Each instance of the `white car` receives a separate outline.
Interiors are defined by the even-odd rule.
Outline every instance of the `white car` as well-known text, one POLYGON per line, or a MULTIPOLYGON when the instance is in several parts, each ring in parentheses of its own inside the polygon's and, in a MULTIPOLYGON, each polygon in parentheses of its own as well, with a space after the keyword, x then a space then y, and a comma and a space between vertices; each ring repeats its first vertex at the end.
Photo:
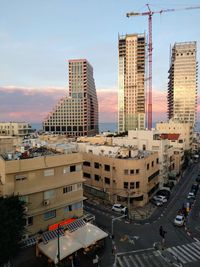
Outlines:
POLYGON ((183 226, 185 222, 185 217, 182 215, 177 215, 175 219, 174 220, 174 225, 179 226, 183 226))
POLYGON ((125 214, 127 210, 127 207, 126 207, 121 204, 114 204, 112 207, 112 211, 120 212, 121 213, 125 214))
POLYGON ((195 196, 194 192, 189 192, 187 198, 195 198, 195 196))
POLYGON ((166 203, 167 202, 167 198, 164 196, 160 195, 156 195, 152 198, 155 200, 162 201, 160 202, 166 203))

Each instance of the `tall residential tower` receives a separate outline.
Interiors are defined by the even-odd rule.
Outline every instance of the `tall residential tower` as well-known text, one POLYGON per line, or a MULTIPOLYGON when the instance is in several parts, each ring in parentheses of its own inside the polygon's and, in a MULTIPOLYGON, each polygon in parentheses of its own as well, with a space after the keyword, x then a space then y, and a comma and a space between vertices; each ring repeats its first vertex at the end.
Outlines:
POLYGON ((197 71, 198 67, 196 58, 197 48, 196 42, 183 42, 179 43, 175 43, 172 49, 171 54, 171 60, 169 72, 168 93, 168 117, 169 119, 173 118, 183 122, 191 122, 194 127, 196 120, 197 98, 197 71))
POLYGON ((141 129, 145 129, 145 88, 144 84, 145 74, 145 34, 128 34, 124 36, 119 36, 118 41, 119 62, 118 65, 118 132, 122 132, 130 130, 141 129))
POLYGON ((98 104, 96 91, 95 84, 93 76, 93 68, 86 59, 79 59, 77 60, 69 60, 69 97, 65 97, 61 99, 53 111, 51 112, 43 123, 43 127, 44 131, 51 132, 59 134, 66 134, 69 136, 90 136, 94 135, 98 133, 98 104))

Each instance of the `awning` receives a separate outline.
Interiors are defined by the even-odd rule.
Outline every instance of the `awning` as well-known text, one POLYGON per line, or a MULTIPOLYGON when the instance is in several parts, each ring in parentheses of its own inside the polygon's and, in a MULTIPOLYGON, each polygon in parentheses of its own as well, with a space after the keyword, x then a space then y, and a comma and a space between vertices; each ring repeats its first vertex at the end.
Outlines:
POLYGON ((85 222, 83 219, 77 219, 77 220, 73 222, 68 224, 66 228, 71 232, 72 232, 84 226, 85 226, 86 223, 85 222))
POLYGON ((76 240, 81 243, 84 248, 86 248, 91 245, 100 240, 108 236, 108 234, 96 226, 92 224, 88 223, 82 227, 73 232, 69 233, 66 234, 70 235, 74 240, 76 240))
MULTIPOLYGON (((58 237, 58 229, 55 230, 51 231, 49 231, 45 232, 41 235, 44 243, 48 243, 49 241, 58 237)), ((62 236, 64 235, 64 231, 63 228, 60 228, 59 231, 59 235, 62 236)))
MULTIPOLYGON (((77 241, 72 237, 68 235, 64 235, 59 237, 60 253, 60 260, 62 260, 63 259, 82 248, 82 244, 77 241)), ((54 239, 45 244, 41 242, 38 245, 39 250, 45 255, 52 260, 55 264, 58 263, 58 238, 57 238, 55 239, 54 239)))

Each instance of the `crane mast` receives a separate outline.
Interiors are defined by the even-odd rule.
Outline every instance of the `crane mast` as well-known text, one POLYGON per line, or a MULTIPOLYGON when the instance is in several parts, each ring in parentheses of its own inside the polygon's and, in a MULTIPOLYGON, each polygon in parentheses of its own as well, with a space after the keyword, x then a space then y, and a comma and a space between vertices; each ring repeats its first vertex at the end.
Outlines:
POLYGON ((132 16, 148 16, 148 79, 147 77, 148 84, 147 89, 148 87, 148 99, 147 122, 148 120, 147 126, 150 131, 152 128, 152 70, 153 60, 152 56, 153 52, 152 33, 152 16, 155 14, 161 14, 167 12, 181 11, 185 10, 189 10, 200 9, 200 6, 196 6, 180 8, 176 9, 164 9, 157 11, 152 11, 149 6, 149 4, 146 4, 149 11, 140 13, 136 12, 131 12, 126 14, 126 15, 128 18, 132 16))

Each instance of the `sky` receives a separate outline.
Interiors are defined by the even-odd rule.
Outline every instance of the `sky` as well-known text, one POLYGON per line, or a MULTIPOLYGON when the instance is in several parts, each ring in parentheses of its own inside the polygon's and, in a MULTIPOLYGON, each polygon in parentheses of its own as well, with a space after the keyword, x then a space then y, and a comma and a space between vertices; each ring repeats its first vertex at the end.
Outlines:
MULTIPOLYGON (((68 93, 68 59, 87 58, 93 67, 99 103, 100 122, 117 122, 117 116, 118 42, 118 34, 135 33, 148 33, 148 16, 142 16, 126 18, 126 12, 143 12, 147 10, 146 3, 148 3, 153 11, 171 8, 181 9, 190 6, 200 6, 200 0, 154 0, 148 1, 118 0, 15 0, 0 0, 0 121, 18 121, 41 122, 52 109, 60 98, 68 93)), ((159 14, 154 14, 153 19, 153 121, 166 119, 167 104, 166 99, 170 50, 170 46, 176 42, 191 41, 197 41, 199 51, 200 35, 200 9, 184 10, 159 14)), ((200 110, 198 106, 198 115, 200 110)))

